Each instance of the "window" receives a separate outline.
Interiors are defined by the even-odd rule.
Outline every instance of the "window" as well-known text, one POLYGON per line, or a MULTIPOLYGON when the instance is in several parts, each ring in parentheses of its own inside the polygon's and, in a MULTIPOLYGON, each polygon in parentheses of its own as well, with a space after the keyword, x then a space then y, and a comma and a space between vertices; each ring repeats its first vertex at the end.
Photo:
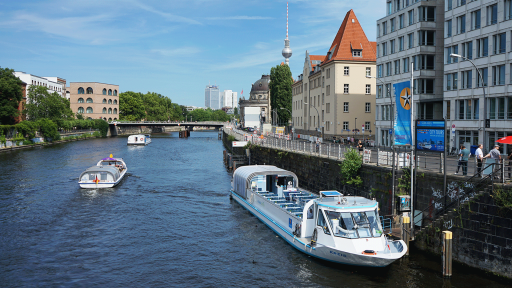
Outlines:
POLYGON ((404 27, 404 14, 400 14, 402 15, 399 15, 399 29, 405 28, 404 27))
POLYGON ((380 37, 380 24, 377 24, 377 37, 380 37))
POLYGON ((457 57, 453 57, 449 56, 453 53, 454 54, 458 54, 458 45, 456 45, 449 47, 445 48, 446 54, 446 63, 448 64, 453 63, 457 63, 459 58, 457 57))
POLYGON ((367 77, 371 76, 371 67, 366 67, 366 76, 369 76, 367 77))
POLYGON ((353 53, 353 57, 362 57, 362 50, 353 50, 352 53, 353 53))
POLYGON ((107 94, 107 90, 105 88, 102 90, 102 94, 105 95, 107 94))
POLYGON ((371 103, 367 102, 365 104, 365 113, 370 113, 371 111, 371 103))
MULTIPOLYGON (((462 43, 462 56, 463 56, 469 59, 472 59, 472 49, 473 49, 472 45, 472 41, 464 43, 462 43)), ((464 61, 463 59, 460 60, 464 61)))
POLYGON ((435 45, 435 31, 425 30, 421 30, 419 31, 418 32, 418 45, 422 46, 427 45, 431 46, 435 45))
POLYGON ((385 42, 381 44, 382 48, 382 56, 386 56, 387 54, 387 42, 385 42))
POLYGON ((116 96, 117 96, 117 90, 114 90, 114 91, 113 95, 116 96))
POLYGON ((409 25, 413 25, 414 23, 414 9, 413 9, 409 11, 408 10, 408 15, 409 25))
POLYGON ((365 122, 365 130, 368 131, 369 131, 371 127, 370 126, 370 122, 365 122))
POLYGON ((395 18, 391 18, 390 21, 390 32, 394 32, 395 30, 395 21, 396 23, 395 19, 396 20, 395 18))
POLYGON ((461 34, 466 32, 466 16, 464 15, 457 17, 457 34, 461 34))
POLYGON ((86 90, 87 94, 93 94, 93 89, 90 87, 89 86, 86 90))
POLYGON ((414 44, 414 33, 411 33, 407 35, 408 37, 408 49, 410 49, 414 47, 413 42, 414 44))
POLYGON ((107 113, 107 109, 105 106, 102 110, 102 113, 105 114, 107 113))
POLYGON ((87 98, 86 102, 89 103, 93 103, 93 99, 91 98, 87 98))
POLYGON ((487 25, 492 25, 497 23, 497 4, 495 4, 487 6, 487 25))
POLYGON ((409 71, 409 58, 403 58, 402 63, 403 61, 403 73, 408 73, 409 71))
POLYGON ((108 114, 112 114, 112 108, 109 108, 108 110, 108 114))
POLYGON ((327 69, 326 74, 326 78, 329 79, 330 77, 330 69, 331 68, 327 69))
POLYGON ((386 63, 386 76, 391 76, 391 62, 387 62, 389 63, 386 63))
POLYGON ((83 114, 84 112, 84 108, 83 107, 79 107, 78 109, 78 113, 79 113, 83 114))
POLYGON ((488 86, 488 68, 480 68, 479 71, 480 69, 481 78, 478 75, 477 80, 477 86, 479 87, 486 86, 484 87, 488 86), (483 84, 482 81, 482 77, 483 79, 483 84))
POLYGON ((343 130, 345 131, 349 130, 349 122, 348 121, 344 121, 343 124, 343 130))
POLYGON ((447 3, 446 7, 446 11, 448 11, 452 10, 452 0, 447 0, 446 3, 447 3))
POLYGON ((326 104, 325 103, 325 96, 323 92, 322 94, 322 105, 326 104))
POLYGON ((93 113, 93 108, 92 107, 88 107, 86 110, 86 113, 93 113))
POLYGON ((471 13, 471 29, 473 30, 481 28, 481 10, 479 9, 472 12, 471 13))
POLYGON ((111 96, 112 95, 112 91, 110 88, 108 91, 108 95, 111 96))
POLYGON ((468 99, 464 100, 457 100, 457 106, 456 106, 458 110, 456 115, 457 115, 459 120, 464 120, 479 119, 479 100, 477 99, 468 99))
POLYGON ((117 108, 114 108, 113 110, 113 114, 117 114, 117 108))
POLYGON ((399 51, 403 51, 404 49, 404 36, 398 38, 399 42, 399 51))
POLYGON ((462 71, 461 74, 461 88, 463 89, 467 89, 472 88, 472 70, 467 70, 469 71, 462 71))
POLYGON ((344 75, 347 76, 349 75, 349 68, 350 67, 346 66, 344 68, 344 75))
POLYGON ((506 0, 504 1, 505 7, 504 20, 508 20, 512 19, 512 0, 506 0))
POLYGON ((501 54, 506 52, 506 33, 499 33, 501 34, 493 35, 493 53, 496 54, 501 54))
POLYGON ((330 85, 327 85, 326 88, 326 95, 329 96, 330 96, 330 85))
POLYGON ((82 97, 78 98, 78 103, 84 103, 84 98, 80 98, 82 97))
POLYGON ((417 55, 415 60, 415 70, 434 70, 435 56, 436 55, 417 55))
POLYGON ((349 84, 344 84, 344 94, 348 94, 349 92, 349 84))
POLYGON ((108 103, 106 102, 108 101, 104 98, 102 102, 104 104, 108 103))
POLYGON ((390 98, 390 94, 392 90, 391 89, 391 85, 393 84, 386 84, 386 90, 385 88, 386 95, 385 93, 385 98, 390 98))
POLYGON ((446 36, 444 37, 451 37, 452 35, 452 20, 448 20, 447 22, 446 20, 446 26, 445 31, 446 29, 446 36))
POLYGON ((434 79, 414 79, 414 89, 415 94, 434 94, 434 79))
POLYGON ((451 73, 446 75, 446 90, 457 90, 458 77, 458 73, 451 73))
POLYGON ((367 95, 371 94, 371 85, 370 84, 366 84, 365 91, 365 92, 367 95))
POLYGON ((477 58, 480 57, 487 57, 488 55, 488 37, 484 37, 486 38, 477 39, 476 41, 477 49, 477 58))
POLYGON ((493 85, 504 85, 505 83, 505 65, 499 65, 497 66, 493 66, 492 69, 493 85))
POLYGON ((457 0, 458 4, 458 6, 461 6, 466 4, 466 0, 457 0))
POLYGON ((108 104, 112 104, 112 100, 110 98, 108 101, 108 104))
POLYGON ((400 74, 400 60, 395 60, 394 62, 394 66, 395 70, 394 73, 395 75, 400 74))
POLYGON ((344 102, 343 111, 344 112, 349 112, 349 102, 344 102))
POLYGON ((383 35, 387 35, 387 22, 386 21, 382 23, 383 31, 383 35))
POLYGON ((84 94, 84 90, 81 86, 79 89, 78 87, 78 94, 84 94))
POLYGON ((327 103, 326 106, 326 113, 330 113, 330 103, 327 103))
MULTIPOLYGON (((377 85, 377 98, 381 98, 383 97, 382 92, 383 92, 382 89, 382 85, 377 85)), ((511 70, 512 68, 512 63, 511 65, 511 70)))
POLYGON ((420 22, 427 21, 435 21, 435 7, 433 6, 421 6, 418 8, 419 16, 419 20, 420 22))
POLYGON ((383 68, 383 65, 381 64, 382 65, 378 65, 377 68, 377 77, 379 78, 383 77, 383 72, 382 74, 383 70, 382 72, 383 68))
POLYGON ((393 4, 392 2, 388 2, 387 5, 387 11, 388 15, 392 14, 393 12, 393 4))

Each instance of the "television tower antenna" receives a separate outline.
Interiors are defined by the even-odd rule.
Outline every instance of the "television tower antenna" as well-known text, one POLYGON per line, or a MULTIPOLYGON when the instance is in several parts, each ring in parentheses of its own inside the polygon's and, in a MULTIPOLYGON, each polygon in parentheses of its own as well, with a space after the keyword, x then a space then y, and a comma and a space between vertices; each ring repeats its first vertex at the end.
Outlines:
POLYGON ((288 31, 288 1, 287 4, 287 8, 286 33, 286 37, 284 41, 285 43, 285 47, 282 51, 282 54, 285 59, 285 64, 288 65, 289 65, 289 59, 292 55, 292 51, 289 46, 288 31))

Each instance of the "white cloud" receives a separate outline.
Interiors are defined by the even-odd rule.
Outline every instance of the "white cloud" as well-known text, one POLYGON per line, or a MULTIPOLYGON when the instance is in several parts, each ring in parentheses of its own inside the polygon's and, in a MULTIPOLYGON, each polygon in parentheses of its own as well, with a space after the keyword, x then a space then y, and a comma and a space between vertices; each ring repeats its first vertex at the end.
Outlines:
POLYGON ((188 56, 199 53, 200 51, 201 50, 195 47, 180 47, 182 48, 168 49, 151 49, 150 51, 153 53, 159 54, 163 56, 169 57, 182 56, 188 56))
POLYGON ((203 24, 196 20, 189 18, 165 12, 160 11, 152 7, 143 4, 136 1, 134 1, 133 4, 138 7, 149 12, 159 15, 163 17, 168 21, 173 22, 201 25, 201 24, 203 24))
POLYGON ((228 16, 224 17, 211 17, 205 18, 208 20, 264 20, 273 19, 272 17, 256 16, 228 16))

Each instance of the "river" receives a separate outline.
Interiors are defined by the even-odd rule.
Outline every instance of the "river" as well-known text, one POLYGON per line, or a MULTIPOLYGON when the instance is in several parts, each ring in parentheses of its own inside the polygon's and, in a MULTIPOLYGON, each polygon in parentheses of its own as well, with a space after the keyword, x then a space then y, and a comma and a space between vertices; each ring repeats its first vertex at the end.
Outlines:
POLYGON ((192 132, 190 138, 181 140, 176 132, 153 135, 151 144, 145 147, 126 146, 127 137, 86 140, 0 154, 0 287, 62 286, 67 287, 101 286, 111 287, 310 287, 506 287, 467 267, 455 265, 453 278, 445 281, 441 276, 441 259, 432 258, 413 250, 410 257, 394 263, 388 267, 375 269, 335 265, 314 259, 297 251, 229 197, 231 174, 222 163, 222 142, 217 139, 217 132, 192 132), (81 172, 109 154, 123 158, 129 167, 127 176, 117 187, 102 190, 80 189, 77 182, 81 172))

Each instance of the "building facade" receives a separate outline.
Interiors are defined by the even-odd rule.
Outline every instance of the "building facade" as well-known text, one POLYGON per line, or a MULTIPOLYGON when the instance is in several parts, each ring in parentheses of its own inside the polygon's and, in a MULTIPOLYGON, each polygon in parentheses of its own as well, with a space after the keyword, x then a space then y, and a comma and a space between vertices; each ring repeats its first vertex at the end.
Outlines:
MULTIPOLYGON (((444 50, 444 108, 448 126, 455 127, 450 139, 452 147, 475 145, 484 142, 485 152, 491 149, 496 140, 502 137, 512 135, 512 131, 509 126, 512 119, 512 62, 510 57, 512 36, 512 1, 481 0, 463 2, 447 1, 444 8, 445 12, 444 50), (450 57, 451 53, 460 55, 467 58, 471 61, 456 57, 450 57), (490 125, 483 132, 486 118, 490 120, 490 125)), ((510 152, 511 145, 505 145, 503 152, 510 152)))
POLYGON ((375 131, 374 125, 375 119, 375 79, 366 76, 375 76, 376 43, 368 40, 353 10, 349 10, 346 15, 332 44, 326 55, 310 55, 306 52, 303 72, 292 85, 292 113, 293 125, 297 134, 301 134, 321 136, 327 140, 340 137, 362 139, 373 138, 375 131))
POLYGON ((221 108, 227 107, 229 108, 235 108, 238 102, 237 92, 233 92, 232 90, 223 90, 225 91, 221 92, 221 108))
POLYGON ((54 92, 58 93, 62 97, 66 98, 66 80, 62 78, 58 77, 42 77, 30 74, 23 72, 18 71, 13 74, 28 85, 26 87, 27 92, 32 85, 46 87, 49 93, 53 93, 54 92))
POLYGON ((431 0, 427 1, 419 0, 404 1, 394 0, 386 0, 386 16, 377 21, 377 92, 375 121, 376 125, 377 144, 388 146, 392 145, 392 128, 396 106, 394 97, 393 84, 411 80, 411 71, 414 77, 413 87, 414 111, 414 117, 418 119, 443 119, 443 73, 444 67, 443 63, 444 23, 444 0, 431 0))
POLYGON ((221 97, 220 92, 218 86, 214 85, 207 85, 205 89, 205 106, 206 108, 210 108, 214 110, 217 110, 221 108, 221 97))
POLYGON ((119 86, 115 85, 95 82, 70 82, 70 86, 66 89, 69 91, 70 99, 70 106, 73 113, 83 114, 84 119, 103 119, 107 121, 118 120, 119 118, 119 86))

